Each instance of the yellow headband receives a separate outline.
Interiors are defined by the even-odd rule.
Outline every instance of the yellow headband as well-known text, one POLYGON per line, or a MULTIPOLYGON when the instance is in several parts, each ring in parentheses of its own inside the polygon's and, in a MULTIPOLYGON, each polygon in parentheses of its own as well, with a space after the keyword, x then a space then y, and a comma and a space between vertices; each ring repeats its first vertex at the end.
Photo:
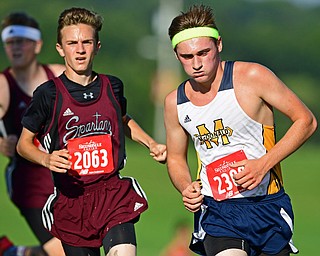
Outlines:
POLYGON ((195 27, 193 28, 186 29, 182 31, 181 31, 175 35, 172 39, 172 44, 173 50, 180 42, 185 41, 193 38, 200 37, 212 37, 216 39, 218 39, 219 35, 219 33, 217 29, 210 27, 195 27))

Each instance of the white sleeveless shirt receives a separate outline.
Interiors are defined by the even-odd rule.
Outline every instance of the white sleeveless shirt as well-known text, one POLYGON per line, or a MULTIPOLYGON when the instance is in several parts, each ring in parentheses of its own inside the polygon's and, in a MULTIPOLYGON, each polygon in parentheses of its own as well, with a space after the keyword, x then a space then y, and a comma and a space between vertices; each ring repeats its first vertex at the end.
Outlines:
MULTIPOLYGON (((185 85, 186 81, 178 87, 177 107, 179 122, 184 129, 189 133, 193 141, 199 160, 198 173, 197 177, 201 180, 202 188, 202 194, 209 196, 213 196, 206 170, 207 165, 215 161, 240 150, 244 151, 248 159, 256 159, 262 156, 275 145, 275 139, 274 126, 266 126, 257 122, 248 116, 239 105, 234 92, 232 79, 233 69, 233 62, 226 61, 223 78, 221 82, 219 90, 215 98, 209 104, 202 106, 196 106, 192 104, 185 94, 185 85)), ((259 185, 252 190, 246 190, 232 197, 234 198, 261 196, 278 192, 282 185, 282 178, 280 164, 269 170, 259 185)))

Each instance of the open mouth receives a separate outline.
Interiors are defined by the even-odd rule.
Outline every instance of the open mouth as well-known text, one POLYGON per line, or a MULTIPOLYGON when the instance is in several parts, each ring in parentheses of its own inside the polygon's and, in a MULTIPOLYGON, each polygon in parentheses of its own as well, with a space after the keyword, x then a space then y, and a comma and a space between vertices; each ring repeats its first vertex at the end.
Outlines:
POLYGON ((86 59, 85 57, 78 57, 77 56, 76 61, 80 63, 84 63, 86 59))

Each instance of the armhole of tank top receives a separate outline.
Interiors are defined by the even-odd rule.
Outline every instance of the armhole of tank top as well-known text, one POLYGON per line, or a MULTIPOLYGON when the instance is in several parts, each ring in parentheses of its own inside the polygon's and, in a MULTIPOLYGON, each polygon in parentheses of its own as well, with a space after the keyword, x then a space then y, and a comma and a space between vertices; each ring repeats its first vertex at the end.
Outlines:
POLYGON ((187 80, 183 82, 178 86, 177 93, 177 105, 182 104, 189 101, 189 100, 186 95, 185 92, 185 88, 186 82, 189 80, 187 80))
POLYGON ((7 81, 9 89, 10 97, 13 92, 15 88, 13 87, 18 87, 19 90, 19 88, 16 81, 12 75, 10 74, 9 69, 6 69, 6 70, 1 73, 5 76, 5 77, 7 81))
POLYGON ((233 89, 233 71, 234 61, 226 61, 225 64, 223 76, 220 86, 219 91, 230 90, 228 89, 233 89))
POLYGON ((109 90, 113 97, 114 102, 121 108, 120 101, 119 103, 114 93, 112 85, 110 80, 107 75, 99 74, 99 75, 101 82, 101 93, 102 95, 104 89, 107 94, 109 90), (105 82, 105 86, 104 84, 105 82))

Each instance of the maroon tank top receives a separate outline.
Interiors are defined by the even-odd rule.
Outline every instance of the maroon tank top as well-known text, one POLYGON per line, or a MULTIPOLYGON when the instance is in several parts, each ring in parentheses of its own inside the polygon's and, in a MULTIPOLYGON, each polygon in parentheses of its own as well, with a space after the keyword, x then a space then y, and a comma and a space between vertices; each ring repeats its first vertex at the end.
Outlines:
POLYGON ((75 193, 80 192, 90 187, 100 181, 105 180, 117 173, 123 163, 124 157, 124 135, 123 131, 121 109, 113 93, 109 79, 103 75, 99 75, 101 80, 101 88, 99 96, 93 101, 85 103, 81 103, 75 100, 70 94, 59 78, 54 79, 57 91, 56 105, 61 106, 58 115, 57 121, 58 138, 53 138, 53 141, 58 139, 58 148, 67 148, 68 140, 76 138, 92 138, 101 135, 111 135, 112 152, 114 169, 110 173, 89 175, 84 176, 72 175, 72 170, 66 174, 53 172, 55 185, 63 194, 70 196, 75 193))
MULTIPOLYGON (((8 185, 12 190, 10 191, 12 200, 18 208, 42 208, 50 194, 53 193, 53 182, 51 173, 48 169, 30 162, 17 154, 14 158, 10 160, 8 167, 12 168, 13 170, 11 177, 8 181, 8 185)), ((7 134, 13 134, 19 137, 22 130, 21 120, 23 115, 31 100, 31 97, 23 92, 19 87, 16 81, 9 71, 10 67, 3 71, 3 73, 8 81, 10 93, 10 101, 8 110, 3 118, 4 123, 6 128, 7 134)), ((54 78, 54 74, 46 65, 42 65, 47 75, 48 80, 54 78)))

